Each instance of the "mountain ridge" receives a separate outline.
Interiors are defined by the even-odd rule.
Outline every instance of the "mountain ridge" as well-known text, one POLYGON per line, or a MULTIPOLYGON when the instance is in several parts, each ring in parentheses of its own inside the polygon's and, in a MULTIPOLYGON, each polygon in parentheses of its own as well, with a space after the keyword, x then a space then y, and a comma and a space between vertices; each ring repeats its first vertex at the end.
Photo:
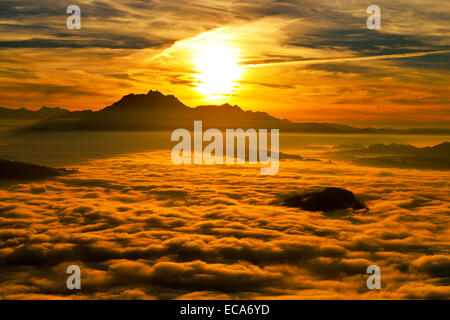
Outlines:
POLYGON ((44 106, 37 110, 31 110, 24 107, 15 109, 13 108, 0 107, 0 119, 36 119, 34 120, 49 118, 55 116, 59 116, 66 113, 71 112, 65 108, 53 107, 54 108, 44 106))
MULTIPOLYGON (((34 125, 22 129, 19 131, 65 131, 88 130, 148 131, 171 130, 178 128, 192 128, 194 120, 202 120, 204 129, 211 128, 225 129, 230 128, 240 128, 245 129, 252 128, 279 129, 286 132, 321 133, 415 133, 414 129, 407 130, 359 128, 333 123, 318 123, 312 122, 300 123, 285 119, 280 119, 261 111, 245 111, 239 106, 226 103, 221 105, 202 105, 192 108, 182 103, 179 99, 172 95, 165 95, 158 91, 151 90, 146 94, 128 94, 109 106, 97 111, 88 110, 84 111, 65 112, 61 115, 42 120, 34 125)), ((450 129, 417 129, 434 134, 450 134, 450 129)))

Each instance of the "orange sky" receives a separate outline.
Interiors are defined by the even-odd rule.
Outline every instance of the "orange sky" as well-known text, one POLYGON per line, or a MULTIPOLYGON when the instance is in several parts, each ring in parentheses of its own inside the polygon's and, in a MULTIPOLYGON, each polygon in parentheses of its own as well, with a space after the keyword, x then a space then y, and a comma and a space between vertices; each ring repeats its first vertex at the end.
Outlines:
POLYGON ((102 108, 130 93, 145 93, 151 89, 174 95, 189 106, 226 103, 237 104, 246 110, 266 111, 275 116, 298 121, 338 122, 358 126, 448 126, 450 118, 449 95, 449 21, 443 13, 450 6, 439 1, 378 1, 382 14, 382 29, 375 31, 366 28, 366 4, 351 0, 307 1, 278 1, 260 0, 248 5, 235 1, 198 1, 194 4, 182 1, 156 1, 151 3, 132 1, 78 1, 82 15, 82 30, 67 30, 65 6, 53 0, 38 1, 17 0, 6 3, 0 14, 0 106, 37 108, 44 106, 64 107, 73 110, 102 108))

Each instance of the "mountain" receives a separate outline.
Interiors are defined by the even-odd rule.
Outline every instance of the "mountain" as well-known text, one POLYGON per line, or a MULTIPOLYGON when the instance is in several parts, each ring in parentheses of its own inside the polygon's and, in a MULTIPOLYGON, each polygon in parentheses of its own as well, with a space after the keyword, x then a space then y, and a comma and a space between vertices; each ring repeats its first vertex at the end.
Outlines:
POLYGON ((194 120, 203 120, 203 129, 212 128, 224 129, 229 128, 255 128, 278 129, 284 132, 329 133, 392 133, 392 131, 384 131, 380 129, 373 129, 369 128, 363 129, 343 125, 328 123, 296 123, 289 120, 276 118, 264 112, 243 111, 240 107, 227 104, 200 106, 192 108, 185 105, 172 95, 165 95, 157 91, 150 91, 146 94, 128 94, 113 104, 98 111, 86 111, 65 113, 59 116, 44 120, 24 130, 29 131, 93 130, 155 131, 160 130, 173 130, 177 128, 192 128, 194 120))
POLYGON ((446 155, 450 160, 450 142, 444 142, 437 145, 428 147, 422 147, 422 148, 407 144, 396 144, 398 143, 384 144, 379 143, 377 144, 373 144, 367 147, 356 145, 352 148, 351 146, 346 146, 344 150, 334 152, 334 154, 339 154, 344 155, 348 154, 371 155, 401 155, 422 156, 426 156, 430 157, 446 155))
POLYGON ((300 208, 307 211, 315 211, 313 212, 321 211, 326 212, 335 210, 352 208, 354 210, 368 209, 363 202, 358 200, 351 191, 344 189, 333 187, 328 187, 321 191, 297 195, 284 199, 283 204, 284 206, 300 208))
POLYGON ((43 119, 60 116, 66 113, 69 113, 70 111, 60 108, 53 108, 43 107, 36 111, 30 110, 25 108, 15 109, 0 107, 0 119, 29 120, 34 120, 43 119))
POLYGON ((412 145, 396 144, 392 143, 387 145, 383 144, 375 144, 365 147, 346 148, 331 154, 345 160, 361 165, 390 168, 430 169, 435 170, 450 170, 450 142, 444 142, 434 146, 420 148, 412 145))
POLYGON ((179 128, 192 128, 194 120, 203 120, 203 128, 217 128, 221 129, 232 128, 277 128, 284 131, 322 132, 355 132, 359 130, 351 127, 328 124, 305 123, 301 124, 275 118, 263 112, 244 111, 240 107, 227 104, 218 106, 213 105, 191 108, 185 105, 172 95, 165 95, 157 91, 151 91, 146 94, 128 94, 110 106, 98 111, 71 112, 60 116, 44 120, 28 128, 33 131, 38 130, 42 131, 57 130, 122 130, 139 131, 172 130, 179 128))
POLYGON ((45 166, 14 161, 0 159, 0 180, 33 180, 44 179, 64 175, 76 173, 76 170, 70 169, 45 167, 45 166))

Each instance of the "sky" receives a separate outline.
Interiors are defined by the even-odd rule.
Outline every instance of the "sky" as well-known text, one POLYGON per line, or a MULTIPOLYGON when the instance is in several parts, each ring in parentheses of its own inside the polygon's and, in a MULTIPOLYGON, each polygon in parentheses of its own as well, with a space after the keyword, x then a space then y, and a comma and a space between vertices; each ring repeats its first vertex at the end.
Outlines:
POLYGON ((245 2, 233 0, 197 1, 144 1, 138 0, 110 1, 2 0, 0 6, 0 106, 18 108, 63 107, 71 110, 100 109, 113 103, 128 93, 145 93, 152 89, 176 96, 188 106, 229 103, 238 105, 245 110, 265 111, 275 116, 301 122, 333 122, 358 126, 386 126, 409 127, 448 126, 450 118, 449 89, 450 85, 449 58, 450 3, 436 0, 363 1, 343 0, 279 0, 260 0, 245 2), (77 4, 81 10, 81 30, 69 30, 66 26, 67 6, 77 4), (381 10, 381 30, 369 30, 366 25, 367 6, 377 4, 381 10))

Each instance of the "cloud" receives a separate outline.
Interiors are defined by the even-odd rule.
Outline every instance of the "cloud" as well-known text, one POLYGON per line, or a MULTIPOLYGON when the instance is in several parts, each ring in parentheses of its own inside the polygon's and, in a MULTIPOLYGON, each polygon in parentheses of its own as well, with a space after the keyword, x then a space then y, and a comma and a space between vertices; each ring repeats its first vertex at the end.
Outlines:
POLYGON ((413 180, 410 171, 391 169, 366 168, 349 165, 337 165, 324 162, 282 161, 279 176, 261 177, 257 168, 242 166, 194 166, 185 169, 171 165, 168 149, 84 162, 76 175, 46 181, 4 186, 0 191, 2 203, 0 222, 0 295, 4 298, 139 299, 205 297, 254 299, 261 298, 444 298, 449 297, 444 285, 448 282, 448 256, 445 250, 447 195, 444 188, 435 187, 446 179, 437 171, 415 171, 413 180), (272 205, 280 196, 296 192, 306 192, 325 185, 336 185, 336 171, 339 170, 339 186, 351 190, 370 207, 368 213, 350 212, 333 216, 272 205), (382 272, 382 290, 376 295, 365 288, 366 268, 372 264, 380 265, 382 272), (83 289, 76 293, 67 290, 65 269, 70 263, 81 266, 83 289), (125 196, 133 200, 124 202, 125 196))
POLYGON ((424 256, 417 259, 412 264, 416 266, 418 270, 429 274, 434 277, 442 277, 447 278, 447 283, 450 279, 450 257, 443 255, 435 255, 431 256, 424 256))
POLYGON ((156 42, 142 38, 128 36, 112 36, 113 35, 103 40, 102 39, 84 40, 69 40, 63 39, 59 40, 38 38, 33 39, 9 41, 0 41, 0 48, 73 48, 71 49, 80 48, 96 48, 94 47, 116 49, 120 48, 133 49, 141 49, 156 46, 160 46, 161 42, 156 42))

